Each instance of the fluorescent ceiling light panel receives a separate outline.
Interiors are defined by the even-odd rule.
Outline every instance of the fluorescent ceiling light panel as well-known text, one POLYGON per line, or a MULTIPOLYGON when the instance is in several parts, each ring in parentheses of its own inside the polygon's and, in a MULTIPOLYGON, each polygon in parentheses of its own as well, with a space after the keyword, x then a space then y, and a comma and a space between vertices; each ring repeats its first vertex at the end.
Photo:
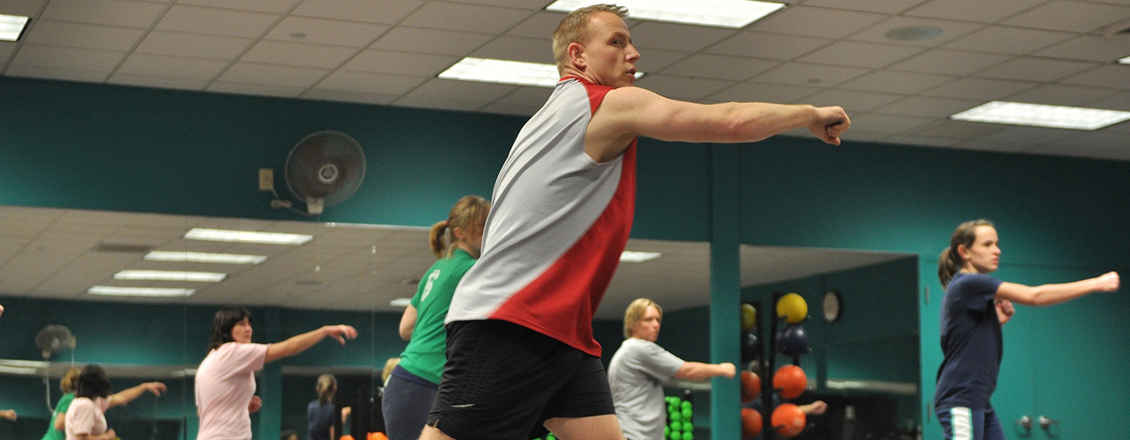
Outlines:
POLYGON ((657 252, 645 252, 627 251, 623 251, 620 260, 621 262, 640 263, 656 259, 662 256, 662 254, 657 252))
MULTIPOLYGON (((628 8, 628 17, 634 19, 658 21, 731 28, 741 28, 770 14, 785 7, 784 3, 747 0, 699 0, 695 1, 677 0, 621 0, 614 3, 628 8)), ((558 0, 545 8, 550 11, 569 12, 583 7, 606 2, 604 1, 568 0, 558 0)))
POLYGON ((998 101, 993 101, 953 115, 950 119, 966 121, 1030 126, 1082 130, 1093 130, 1130 120, 1130 112, 1073 107, 998 101))
POLYGON ((288 245, 300 245, 313 240, 313 235, 297 234, 242 231, 198 228, 192 228, 183 238, 197 240, 231 242, 288 245))
POLYGON ((0 41, 9 41, 13 42, 18 40, 29 20, 29 17, 0 14, 0 41))
POLYGON ((227 273, 205 272, 171 271, 157 270, 122 270, 114 275, 114 279, 123 280, 144 280, 177 281, 212 282, 219 282, 226 278, 227 273))
MULTIPOLYGON (((546 87, 554 87, 561 78, 557 70, 557 65, 482 58, 466 57, 437 76, 442 79, 447 79, 533 86, 546 87)), ((642 77, 644 73, 638 72, 634 75, 637 79, 642 77)))
POLYGON ((196 289, 176 288, 136 287, 96 286, 94 286, 87 290, 87 294, 109 296, 127 296, 150 297, 185 297, 193 295, 196 289))
POLYGON ((398 298, 389 302, 390 306, 399 307, 405 307, 411 304, 411 298, 398 298))
POLYGON ((19 375, 32 376, 37 375, 37 371, 35 368, 17 367, 8 366, 0 365, 0 373, 7 374, 19 375))
POLYGON ((254 265, 259 264, 267 260, 267 256, 244 254, 210 253, 202 252, 160 251, 152 251, 145 255, 144 259, 151 261, 180 262, 203 263, 230 264, 243 264, 254 265))
POLYGON ((1118 63, 1123 64, 1130 64, 1130 56, 1128 56, 1118 60, 1118 63))

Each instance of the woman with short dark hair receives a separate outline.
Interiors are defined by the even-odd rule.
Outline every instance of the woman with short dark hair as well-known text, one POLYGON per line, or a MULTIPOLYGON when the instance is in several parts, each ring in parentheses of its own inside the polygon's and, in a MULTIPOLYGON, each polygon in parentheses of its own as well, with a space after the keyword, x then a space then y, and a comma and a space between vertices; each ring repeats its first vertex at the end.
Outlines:
POLYGON ((117 437, 113 429, 108 429, 104 413, 109 408, 125 404, 139 397, 147 390, 158 397, 167 387, 161 382, 147 382, 112 395, 108 377, 100 366, 92 364, 82 369, 75 384, 75 397, 67 410, 65 417, 65 432, 67 440, 112 440, 117 437))

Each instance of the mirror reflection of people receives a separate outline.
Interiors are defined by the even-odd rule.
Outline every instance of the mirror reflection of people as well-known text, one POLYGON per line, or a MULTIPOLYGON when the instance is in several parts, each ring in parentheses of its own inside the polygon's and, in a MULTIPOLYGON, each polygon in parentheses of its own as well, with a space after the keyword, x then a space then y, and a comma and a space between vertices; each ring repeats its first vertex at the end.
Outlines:
POLYGON ((292 429, 285 429, 280 434, 280 440, 300 440, 299 435, 297 431, 292 429))
POLYGON ((65 440, 65 416, 67 411, 75 396, 75 391, 79 375, 82 371, 82 367, 70 367, 60 380, 60 389, 63 393, 55 408, 49 423, 48 428, 41 440, 65 440))
POLYGON ((659 305, 647 298, 637 298, 626 308, 623 322, 625 339, 609 363, 608 378, 617 418, 626 440, 645 440, 662 438, 666 421, 666 404, 663 392, 663 383, 672 378, 699 381, 715 377, 733 378, 737 368, 731 363, 714 364, 684 361, 656 344, 660 331, 663 311, 659 305))
POLYGON ((448 361, 423 438, 516 438, 550 431, 562 438, 622 439, 601 358, 601 348, 592 335, 592 321, 614 273, 630 233, 635 203, 637 136, 675 142, 750 143, 795 129, 805 129, 826 143, 837 145, 851 122, 842 108, 757 102, 701 104, 669 99, 635 85, 636 63, 640 58, 625 20, 627 9, 612 5, 593 5, 568 13, 554 32, 552 48, 560 79, 547 102, 521 129, 497 178, 479 260, 459 284, 448 315, 448 361))
POLYGON ((77 378, 75 395, 66 412, 64 427, 67 440, 114 440, 117 436, 113 429, 108 428, 104 413, 109 408, 126 404, 136 399, 147 391, 159 397, 167 388, 163 383, 157 382, 143 383, 111 395, 111 387, 106 373, 100 366, 92 364, 84 367, 77 378))
MULTIPOLYGON (((332 374, 324 374, 319 377, 315 388, 318 398, 309 403, 307 412, 308 420, 308 440, 329 440, 337 438, 334 431, 335 425, 334 421, 335 407, 333 400, 337 390, 337 380, 332 374)), ((343 424, 349 413, 349 406, 342 408, 340 413, 343 424)))
POLYGON ((252 436, 250 414, 259 410, 263 404, 261 398, 254 394, 256 387, 254 372, 261 370, 266 363, 301 353, 329 336, 344 345, 346 339, 355 339, 358 332, 350 325, 330 325, 271 344, 251 343, 253 331, 250 311, 242 307, 230 306, 220 309, 214 317, 209 346, 210 351, 198 368, 195 377, 195 400, 200 421, 197 439, 201 440, 224 439, 248 440, 252 436))
POLYGON ((424 427, 433 404, 446 360, 446 332, 444 324, 456 286, 479 257, 484 226, 491 204, 480 196, 468 195, 457 201, 450 210, 448 218, 433 225, 429 237, 429 247, 438 259, 424 274, 418 286, 418 290, 403 313, 399 328, 401 338, 409 341, 396 366, 392 369, 383 392, 381 405, 387 434, 390 440, 416 440, 424 427))
POLYGON ((997 232, 993 223, 981 219, 961 223, 953 233, 949 246, 941 253, 938 274, 945 293, 941 307, 941 345, 944 357, 938 371, 934 405, 946 439, 955 440, 969 438, 993 440, 1005 438, 1004 429, 990 402, 991 396, 996 387, 1003 348, 1002 327, 1015 313, 1014 305, 1043 306, 1058 304, 1096 292, 1114 292, 1120 288, 1119 273, 1109 272, 1097 277, 1064 284, 1047 284, 1034 287, 1003 281, 989 275, 998 269, 1002 252, 997 232))

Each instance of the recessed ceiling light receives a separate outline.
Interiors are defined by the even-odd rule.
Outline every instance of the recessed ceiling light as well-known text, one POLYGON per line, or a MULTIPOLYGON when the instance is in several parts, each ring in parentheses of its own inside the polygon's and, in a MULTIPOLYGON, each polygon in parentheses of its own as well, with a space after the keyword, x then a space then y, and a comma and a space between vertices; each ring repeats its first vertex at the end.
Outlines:
POLYGON ((242 231, 198 228, 193 228, 185 234, 184 238, 196 240, 232 242, 270 244, 291 245, 301 245, 313 239, 313 235, 297 234, 242 231))
POLYGON ((623 251, 620 260, 621 262, 640 263, 656 259, 662 256, 662 254, 657 252, 647 252, 627 251, 623 251))
POLYGON ((13 42, 18 40, 26 26, 30 18, 25 16, 19 16, 0 14, 0 41, 9 41, 13 42))
MULTIPOLYGON (((747 0, 700 0, 691 2, 679 0, 621 0, 614 3, 628 8, 628 17, 634 19, 672 22, 688 24, 732 28, 741 28, 770 14, 785 7, 784 3, 747 0)), ((558 0, 546 7, 546 11, 569 12, 583 7, 606 2, 586 0, 558 0)))
POLYGON ((145 255, 144 259, 151 261, 180 262, 203 263, 228 264, 259 264, 267 260, 267 256, 258 255, 196 252, 162 251, 152 251, 145 255))
POLYGON ((953 115, 949 118, 956 120, 1067 129, 1086 130, 1093 130, 1130 120, 1130 112, 1085 108, 998 101, 993 101, 953 115))
POLYGON ((411 305, 411 298, 398 298, 393 300, 389 304, 390 306, 399 307, 405 307, 411 305))
POLYGON ((87 290, 88 294, 108 296, 130 296, 153 297, 185 297, 193 295, 196 289, 176 288, 137 287, 98 286, 94 286, 87 290))
MULTIPOLYGON (((546 87, 553 87, 562 79, 555 64, 549 64, 469 57, 466 57, 439 74, 438 78, 459 80, 546 87)), ((637 79, 642 77, 644 73, 638 72, 634 75, 637 79)))
POLYGON ((178 281, 211 282, 218 282, 224 280, 228 274, 223 273, 207 272, 174 271, 154 270, 122 270, 114 275, 114 279, 125 280, 145 280, 178 281))

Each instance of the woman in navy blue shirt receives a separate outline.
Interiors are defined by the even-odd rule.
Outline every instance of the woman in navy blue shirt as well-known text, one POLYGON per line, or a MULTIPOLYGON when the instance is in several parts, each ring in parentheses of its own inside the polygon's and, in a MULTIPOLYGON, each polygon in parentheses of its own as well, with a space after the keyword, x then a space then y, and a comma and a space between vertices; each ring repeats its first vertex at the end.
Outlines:
POLYGON ((996 386, 1002 351, 1001 326, 1009 320, 1015 311, 1012 303, 1034 306, 1046 306, 1060 303, 1095 292, 1112 292, 1119 289, 1120 279, 1115 271, 1097 277, 1064 284, 1050 284, 1033 287, 1002 281, 988 275, 998 269, 1001 251, 996 230, 991 222, 982 219, 961 223, 952 235, 950 245, 940 254, 939 277, 946 290, 941 311, 941 342, 944 358, 938 372, 934 404, 946 438, 952 440, 1005 440, 1004 431, 990 403, 990 397, 996 386))

